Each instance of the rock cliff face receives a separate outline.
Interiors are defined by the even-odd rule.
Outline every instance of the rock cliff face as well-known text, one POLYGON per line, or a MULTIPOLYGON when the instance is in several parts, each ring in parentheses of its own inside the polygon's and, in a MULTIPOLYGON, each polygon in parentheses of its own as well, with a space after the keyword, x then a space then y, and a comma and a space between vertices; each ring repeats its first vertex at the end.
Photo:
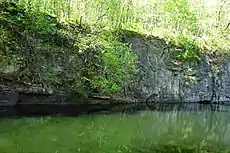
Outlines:
MULTIPOLYGON (((187 67, 182 65, 173 63, 172 58, 172 54, 177 48, 164 40, 156 37, 142 37, 138 35, 126 35, 122 38, 127 42, 131 42, 133 51, 138 55, 138 71, 136 79, 132 86, 126 87, 125 94, 120 94, 130 100, 142 102, 189 102, 212 103, 226 103, 230 101, 230 63, 223 64, 219 72, 214 74, 211 69, 211 67, 205 55, 202 55, 200 64, 190 63, 187 66, 192 68, 191 74, 195 77, 195 80, 188 79, 186 69, 183 68, 187 67)), ((43 89, 37 92, 32 89, 34 87, 26 87, 33 90, 33 94, 23 94, 23 89, 18 90, 18 89, 9 87, 3 84, 0 88, 0 105, 14 105, 21 100, 28 102, 37 103, 37 101, 48 102, 54 103, 58 101, 62 102, 77 102, 77 98, 64 93, 60 94, 50 93, 44 93, 40 94, 43 89)))
POLYGON ((190 67, 193 68, 192 72, 192 76, 194 76, 196 80, 191 80, 186 77, 186 71, 182 70, 180 66, 169 64, 172 63, 172 52, 176 50, 176 48, 162 39, 158 38, 151 38, 136 36, 129 37, 124 37, 125 41, 132 43, 132 48, 137 55, 139 59, 137 80, 134 86, 129 88, 129 95, 136 95, 135 97, 140 101, 145 101, 150 102, 154 101, 167 102, 186 102, 217 103, 221 103, 230 101, 230 64, 224 64, 218 73, 213 73, 211 69, 212 65, 208 64, 208 61, 205 55, 202 55, 200 64, 189 63, 190 67))
POLYGON ((12 88, 2 85, 0 85, 0 106, 14 106, 19 100, 19 95, 18 91, 12 88))

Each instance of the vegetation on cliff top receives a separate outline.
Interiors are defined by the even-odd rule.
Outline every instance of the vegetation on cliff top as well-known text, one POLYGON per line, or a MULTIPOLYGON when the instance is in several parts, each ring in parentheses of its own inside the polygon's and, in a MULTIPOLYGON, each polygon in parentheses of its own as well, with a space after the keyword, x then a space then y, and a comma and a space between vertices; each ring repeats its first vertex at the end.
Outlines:
MULTIPOLYGON (((76 90, 81 94, 87 95, 92 92, 105 93, 113 93, 119 91, 127 84, 129 84, 136 71, 136 56, 132 51, 130 45, 119 40, 119 34, 122 29, 129 30, 147 35, 157 35, 169 40, 181 48, 183 52, 174 53, 176 60, 183 62, 193 60, 199 60, 200 52, 205 50, 209 57, 222 56, 218 59, 228 59, 229 44, 230 40, 229 33, 229 10, 230 2, 223 0, 218 0, 218 5, 211 5, 213 1, 175 0, 148 0, 144 1, 136 0, 78 0, 74 1, 70 0, 0 0, 0 64, 1 78, 14 80, 21 82, 27 82, 40 85, 47 88, 56 88, 63 90, 76 90)), ((216 62, 213 58, 210 62, 216 62)))

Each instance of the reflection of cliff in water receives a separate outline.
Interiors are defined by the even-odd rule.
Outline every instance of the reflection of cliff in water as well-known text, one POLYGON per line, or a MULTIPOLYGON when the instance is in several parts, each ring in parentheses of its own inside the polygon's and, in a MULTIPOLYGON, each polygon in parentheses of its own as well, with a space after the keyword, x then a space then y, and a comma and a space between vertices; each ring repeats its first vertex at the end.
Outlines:
POLYGON ((229 112, 230 110, 230 106, 228 105, 209 104, 208 104, 190 103, 152 103, 147 105, 150 110, 163 111, 173 111, 171 110, 178 111, 210 111, 225 112, 229 112))
MULTIPOLYGON (((205 142, 209 141, 217 143, 223 145, 229 146, 230 138, 230 116, 229 112, 208 111, 208 109, 205 105, 202 109, 202 107, 196 107, 200 109, 200 110, 203 109, 203 111, 169 111, 165 112, 153 111, 144 111, 140 112, 141 116, 144 118, 152 118, 153 123, 152 123, 155 130, 159 127, 160 127, 158 132, 162 134, 165 134, 166 136, 171 133, 178 133, 178 138, 182 136, 179 135, 184 135, 192 141, 192 139, 194 140, 193 144, 198 143, 205 141, 205 142)), ((176 138, 174 136, 171 138, 173 142, 176 138)), ((183 140, 186 144, 187 139, 183 140)), ((183 109, 186 110, 185 106, 183 109)))

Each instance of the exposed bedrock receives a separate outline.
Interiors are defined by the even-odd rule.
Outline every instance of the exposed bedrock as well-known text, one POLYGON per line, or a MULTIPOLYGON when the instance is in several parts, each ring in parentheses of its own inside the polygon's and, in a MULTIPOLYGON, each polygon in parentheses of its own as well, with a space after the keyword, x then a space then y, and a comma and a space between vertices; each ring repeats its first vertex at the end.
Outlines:
POLYGON ((138 68, 138 74, 137 79, 134 86, 129 88, 129 95, 134 96, 140 101, 153 102, 159 101, 160 102, 189 102, 212 103, 227 103, 230 99, 230 63, 223 64, 218 73, 214 73, 211 69, 212 65, 208 63, 207 56, 203 55, 201 57, 201 62, 197 64, 192 63, 188 64, 187 68, 192 68, 192 74, 195 78, 195 80, 189 80, 186 76, 186 71, 180 66, 170 64, 172 63, 171 53, 177 48, 162 39, 156 37, 154 38, 144 38, 137 36, 130 37, 125 37, 125 40, 132 43, 132 48, 137 54, 139 59, 138 68))

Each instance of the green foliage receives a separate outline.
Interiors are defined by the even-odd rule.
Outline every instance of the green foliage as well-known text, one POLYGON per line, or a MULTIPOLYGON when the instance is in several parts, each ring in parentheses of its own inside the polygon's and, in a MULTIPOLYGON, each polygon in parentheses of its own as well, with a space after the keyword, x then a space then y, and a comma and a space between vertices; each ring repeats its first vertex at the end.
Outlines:
POLYGON ((135 73, 136 57, 135 55, 128 44, 124 44, 115 40, 113 41, 107 41, 111 44, 107 44, 107 46, 105 46, 104 52, 101 57, 104 64, 105 65, 103 69, 104 69, 104 77, 108 79, 111 84, 108 88, 109 90, 109 88, 115 91, 119 91, 117 90, 119 89, 121 84, 124 83, 128 84, 131 79, 132 81, 132 78, 135 73))
POLYGON ((185 35, 180 35, 180 36, 175 38, 171 38, 171 40, 174 44, 180 48, 182 49, 177 51, 174 54, 175 58, 180 61, 185 62, 199 62, 200 60, 201 51, 200 47, 195 40, 185 35))
POLYGON ((4 9, 1 13, 2 18, 2 22, 9 23, 13 26, 19 28, 20 28, 20 32, 22 30, 34 33, 41 34, 50 34, 54 33, 56 21, 52 21, 52 16, 47 15, 42 12, 33 10, 33 9, 26 10, 23 6, 24 5, 18 5, 14 3, 3 3, 0 5, 5 5, 4 8, 4 9))
POLYGON ((179 34, 184 31, 191 33, 195 33, 197 29, 197 22, 196 15, 194 12, 190 11, 189 4, 188 0, 167 0, 164 6, 165 7, 164 10, 166 14, 166 18, 169 25, 173 27, 170 28, 171 31, 172 29, 174 33, 179 33, 179 34))
POLYGON ((204 1, 182 0, 163 0, 161 1, 151 0, 142 1, 136 0, 77 0, 73 1, 69 0, 68 1, 64 0, 19 0, 19 4, 24 6, 27 11, 44 12, 54 16, 63 21, 70 20, 77 21, 81 23, 87 22, 89 24, 94 28, 98 28, 118 30, 122 29, 133 30, 143 33, 160 35, 164 37, 168 35, 175 36, 179 36, 183 31, 189 36, 196 36, 201 37, 205 35, 211 39, 206 40, 206 42, 209 47, 214 48, 217 44, 219 49, 224 49, 229 47, 225 45, 218 45, 230 40, 225 35, 229 33, 229 29, 226 29, 228 22, 229 15, 228 10, 230 3, 227 1, 221 1, 215 6, 210 5, 209 3, 204 1))
POLYGON ((5 29, 1 24, 0 26, 0 72, 5 71, 3 72, 8 72, 10 67, 14 65, 15 66, 21 64, 21 60, 20 57, 17 56, 13 54, 13 53, 17 47, 18 47, 12 34, 9 30, 5 29))
POLYGON ((10 48, 10 44, 11 38, 12 37, 10 32, 4 29, 3 26, 0 26, 0 50, 1 56, 0 56, 2 59, 9 54, 10 51, 11 53, 9 46, 10 48))
POLYGON ((129 45, 119 42, 116 37, 116 32, 101 32, 96 29, 92 32, 90 27, 81 22, 78 24, 71 22, 59 22, 56 18, 49 15, 42 11, 42 6, 38 3, 29 6, 29 3, 34 3, 27 1, 20 1, 20 4, 10 3, 4 3, 4 9, 1 13, 1 20, 4 24, 0 30, 2 34, 0 43, 2 44, 1 49, 5 54, 1 54, 1 59, 15 57, 14 59, 18 59, 15 55, 21 58, 20 73, 17 78, 22 81, 29 81, 41 84, 45 87, 50 88, 59 88, 63 89, 74 90, 79 93, 86 96, 92 92, 95 92, 107 94, 118 92, 123 86, 125 82, 127 85, 135 73, 135 65, 136 58, 129 45), (13 43, 18 44, 17 48, 11 45, 13 43))
POLYGON ((112 34, 104 33, 100 35, 92 35, 82 36, 76 45, 77 45, 78 50, 83 56, 84 62, 85 67, 83 76, 85 81, 89 83, 91 88, 90 90, 100 92, 107 94, 116 92, 120 90, 124 82, 128 84, 129 82, 135 74, 136 56, 132 51, 129 45, 120 42, 115 39, 115 37, 106 37, 112 34))
MULTIPOLYGON (((121 29, 134 30, 140 33, 144 33, 158 35, 165 37, 169 36, 180 40, 180 36, 182 33, 191 38, 195 36, 199 39, 205 35, 210 39, 204 39, 206 46, 215 50, 221 50, 225 52, 229 50, 228 44, 229 38, 225 36, 229 34, 229 29, 226 29, 229 17, 227 9, 230 5, 230 3, 226 1, 221 1, 218 5, 220 6, 208 6, 205 2, 201 2, 189 0, 164 0, 160 1, 152 0, 141 1, 137 0, 93 0, 78 0, 74 1, 58 0, 54 0, 50 1, 46 0, 20 0, 19 4, 25 7, 27 11, 37 12, 44 12, 53 15, 62 21, 70 21, 68 20, 76 21, 81 24, 86 22, 95 30, 114 30, 119 32, 121 29), (218 11, 218 17, 216 14, 218 11)), ((34 25, 33 26, 35 30, 41 29, 42 34, 45 29, 53 29, 52 25, 44 23, 42 15, 38 20, 38 23, 33 21, 34 25), (39 26, 44 24, 46 26, 39 26)), ((30 20, 34 18, 31 14, 30 20)))
POLYGON ((102 76, 92 76, 92 80, 90 80, 91 85, 92 83, 93 88, 98 89, 100 91, 102 91, 102 93, 107 94, 115 93, 120 90, 120 85, 119 87, 117 83, 112 80, 114 79, 108 79, 102 76))
POLYGON ((195 12, 191 11, 189 5, 189 1, 187 0, 167 0, 165 4, 164 5, 164 10, 166 13, 166 18, 171 28, 168 29, 170 30, 167 36, 170 41, 180 48, 182 49, 173 53, 175 59, 184 63, 185 62, 198 62, 200 61, 201 49, 201 45, 197 43, 196 39, 192 37, 192 35, 196 35, 196 33, 198 29, 197 23, 198 21, 195 12))

